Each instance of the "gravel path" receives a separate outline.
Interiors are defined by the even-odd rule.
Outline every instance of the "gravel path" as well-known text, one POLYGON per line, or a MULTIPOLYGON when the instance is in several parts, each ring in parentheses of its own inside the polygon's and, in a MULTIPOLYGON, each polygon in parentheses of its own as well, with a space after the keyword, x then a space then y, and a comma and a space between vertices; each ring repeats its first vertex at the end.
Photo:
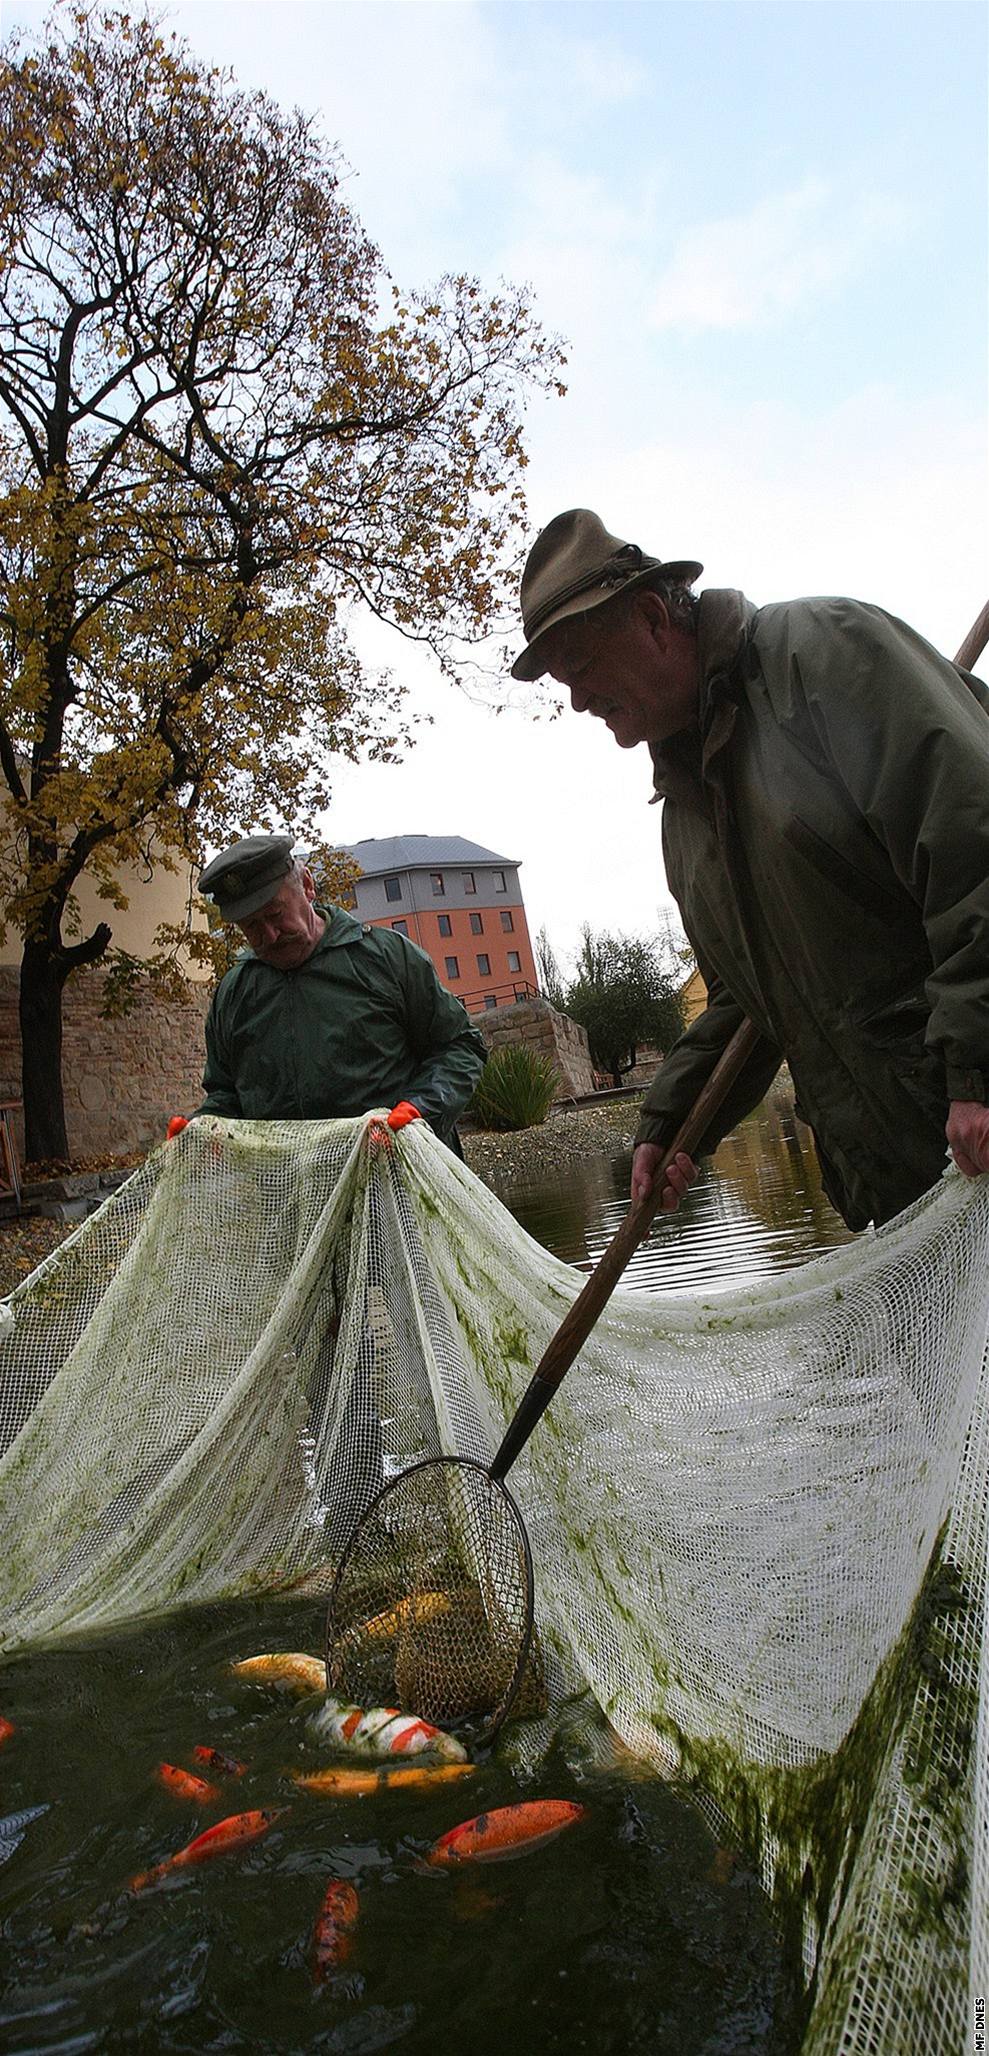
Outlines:
POLYGON ((507 1180, 556 1170, 595 1155, 615 1155, 632 1146, 641 1108, 641 1095, 606 1101, 599 1105, 553 1109, 544 1124, 514 1133, 477 1132, 462 1135, 465 1157, 471 1169, 485 1182, 499 1184, 507 1180))
MULTIPOLYGON (((593 1155, 613 1155, 632 1146, 641 1100, 638 1095, 592 1106, 554 1109, 542 1125, 514 1133, 473 1132, 462 1136, 467 1165, 485 1182, 497 1188, 513 1179, 562 1168, 593 1155)), ((8 1294, 77 1226, 29 1214, 0 1221, 0 1298, 8 1294)))

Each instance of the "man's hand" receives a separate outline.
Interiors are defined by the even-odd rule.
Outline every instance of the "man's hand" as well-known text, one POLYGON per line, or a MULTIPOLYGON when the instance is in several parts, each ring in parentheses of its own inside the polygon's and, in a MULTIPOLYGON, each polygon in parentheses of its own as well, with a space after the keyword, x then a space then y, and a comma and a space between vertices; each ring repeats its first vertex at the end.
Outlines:
POLYGON ((176 1115, 170 1118, 167 1125, 166 1136, 167 1140, 175 1139, 189 1124, 188 1118, 176 1115))
POLYGON ((415 1105, 407 1101, 403 1100, 392 1109, 387 1118, 388 1127, 394 1131, 399 1130, 413 1121, 421 1118, 419 1110, 415 1105))
POLYGON ((950 1105, 946 1131, 949 1147, 955 1163, 965 1176, 973 1178, 989 1170, 989 1108, 981 1103, 953 1101, 950 1105))
MULTIPOLYGON (((633 1205, 644 1200, 652 1193, 654 1180, 664 1153, 660 1146, 643 1142, 636 1148, 633 1157, 631 1181, 631 1197, 633 1205)), ((697 1174, 697 1166, 686 1153, 679 1153, 666 1168, 660 1210, 669 1213, 675 1212, 697 1174)))

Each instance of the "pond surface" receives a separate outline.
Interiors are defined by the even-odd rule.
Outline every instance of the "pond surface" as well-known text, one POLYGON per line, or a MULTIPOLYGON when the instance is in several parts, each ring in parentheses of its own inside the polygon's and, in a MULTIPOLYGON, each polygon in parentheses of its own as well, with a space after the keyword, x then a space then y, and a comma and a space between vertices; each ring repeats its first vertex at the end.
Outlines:
POLYGON ((752 1875, 732 1865, 697 1814, 663 1783, 628 1764, 601 1773, 556 1750, 531 1774, 514 1769, 507 1729, 494 1753, 456 1786, 330 1800, 299 1792, 286 1771, 328 1758, 307 1734, 308 1704, 230 1678, 229 1661, 266 1648, 316 1648, 321 1622, 298 1602, 201 1610, 104 1641, 12 1658, 0 1670, 2 1713, 14 1724, 0 1766, 0 2048, 9 2056, 38 2051, 405 2051, 410 2056, 503 2056, 507 2049, 637 2056, 787 2052, 792 2005, 766 1903, 752 1875), (437 1872, 422 1861, 433 1839, 479 1811, 525 1798, 576 1799, 585 1814, 565 1835, 510 1862, 437 1872), (284 1807, 262 1839, 135 1894, 127 1883, 229 1813, 284 1807), (313 1977, 312 1931, 330 1878, 354 1884, 360 1908, 350 1956, 320 1984, 313 1977), (222 1778, 213 1804, 190 1804, 156 1782, 159 1761, 196 1769, 192 1751, 204 1743, 246 1764, 243 1776, 222 1778))
MULTIPOLYGON (((677 1291, 719 1283, 741 1283, 807 1259, 854 1238, 824 1196, 809 1131, 794 1117, 788 1097, 779 1089, 724 1141, 674 1216, 659 1215, 625 1274, 625 1285, 652 1291, 677 1291)), ((541 1178, 489 1180, 503 1202, 535 1239, 556 1255, 584 1270, 592 1269, 627 1212, 631 1153, 623 1152, 612 1158, 596 1157, 541 1178)))
MULTIPOLYGON (((796 2002, 764 1899, 752 1874, 733 1863, 686 1800, 628 1760, 602 1772, 572 1748, 555 1747, 533 1772, 522 1769, 510 1726, 472 1777, 455 1786, 332 1799, 301 1794, 286 1772, 329 1760, 306 1733, 309 1706, 231 1679, 229 1661, 266 1649, 320 1649, 323 1613, 311 1604, 272 1602, 200 1610, 96 1641, 18 1656, 0 1666, 0 1771, 0 2049, 8 2056, 44 2051, 337 2052, 342 2056, 395 2048, 414 2056, 505 2056, 506 2049, 601 2056, 793 2056, 796 2002), (479 1811, 530 1798, 577 1799, 585 1816, 562 1837, 509 1863, 437 1873, 422 1862, 433 1839, 479 1811), (284 1808, 261 1839, 135 1895, 127 1884, 227 1814, 284 1808), (361 1905, 350 1956, 321 1984, 313 1976, 313 1929, 330 1878, 354 1884, 361 1905), (155 1777, 161 1761, 193 1770, 196 1745, 216 1747, 247 1766, 206 1805, 179 1799, 155 1777)), ((633 1262, 628 1282, 650 1291, 752 1278, 848 1239, 822 1195, 810 1143, 782 1100, 756 1113, 721 1150, 675 1219, 661 1218, 633 1262)), ((499 1189, 530 1233, 566 1260, 589 1270, 616 1229, 627 1205, 629 1157, 499 1189)))

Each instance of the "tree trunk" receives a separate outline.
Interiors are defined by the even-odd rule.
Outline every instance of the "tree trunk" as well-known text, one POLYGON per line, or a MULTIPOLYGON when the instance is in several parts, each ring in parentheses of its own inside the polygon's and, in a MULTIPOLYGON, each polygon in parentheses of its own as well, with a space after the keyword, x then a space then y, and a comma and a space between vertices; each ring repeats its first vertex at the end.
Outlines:
POLYGON ((68 1155, 61 1067, 62 1047, 62 996, 64 976, 45 941, 31 940, 25 942, 20 975, 20 1024, 22 1044, 22 1085, 25 1127, 25 1156, 27 1163, 64 1158, 68 1155))

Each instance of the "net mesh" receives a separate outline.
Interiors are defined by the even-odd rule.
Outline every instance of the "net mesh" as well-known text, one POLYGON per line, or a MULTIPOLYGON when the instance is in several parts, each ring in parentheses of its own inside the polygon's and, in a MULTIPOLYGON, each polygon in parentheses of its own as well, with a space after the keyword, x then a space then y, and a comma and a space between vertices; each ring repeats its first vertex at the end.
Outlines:
MULTIPOLYGON (((989 1983, 989 1687, 985 1650, 989 1185, 953 1176, 885 1229, 784 1275, 704 1294, 618 1291, 510 1475, 534 1553, 536 1635, 551 1696, 587 1687, 628 1747, 684 1783, 757 1864, 789 1933, 798 1935, 810 1992, 804 2050, 950 2055, 968 2043, 975 2001, 989 1983)), ((0 1345, 0 1651, 196 1601, 300 1587, 313 1593, 315 1649, 342 1546, 381 1487, 414 1463, 449 1453, 487 1464, 545 1346, 584 1279, 535 1245, 483 1186, 417 1122, 384 1148, 367 1122, 237 1124, 202 1118, 150 1161, 12 1295, 0 1345)))
POLYGON ((336 1696, 364 1706, 395 1703, 437 1724, 472 1720, 487 1740, 492 1738, 523 1677, 532 1624, 532 1569, 525 1530, 510 1494, 474 1464, 446 1456, 412 1466, 384 1489, 358 1524, 337 1571, 328 1607, 326 1653, 328 1687, 336 1696))

